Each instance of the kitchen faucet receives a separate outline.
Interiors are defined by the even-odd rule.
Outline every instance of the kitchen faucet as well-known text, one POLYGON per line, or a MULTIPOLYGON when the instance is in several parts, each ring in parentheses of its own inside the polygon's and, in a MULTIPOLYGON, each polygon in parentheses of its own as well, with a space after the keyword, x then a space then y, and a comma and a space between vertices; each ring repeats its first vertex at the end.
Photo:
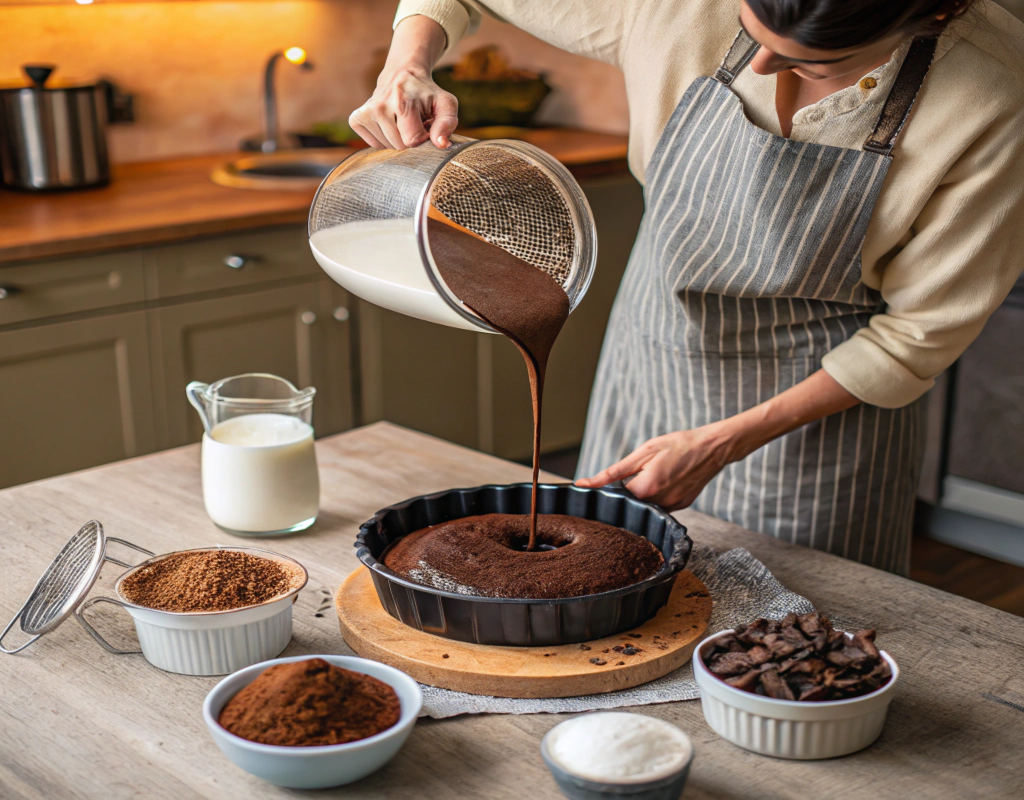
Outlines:
POLYGON ((313 70, 313 64, 307 59, 305 50, 299 47, 291 47, 286 50, 273 53, 268 60, 265 68, 263 101, 264 107, 264 130, 262 140, 243 142, 244 149, 257 149, 265 153, 271 153, 285 148, 281 143, 278 119, 275 83, 275 69, 277 61, 282 57, 304 70, 313 70))

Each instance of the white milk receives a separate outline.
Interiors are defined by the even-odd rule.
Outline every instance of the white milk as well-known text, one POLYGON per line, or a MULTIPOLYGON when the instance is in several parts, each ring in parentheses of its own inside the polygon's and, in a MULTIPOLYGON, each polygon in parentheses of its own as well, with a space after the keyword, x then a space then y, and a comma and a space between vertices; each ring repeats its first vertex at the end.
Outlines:
POLYGON ((376 305, 419 319, 478 332, 482 330, 457 314, 437 292, 424 267, 411 219, 382 219, 353 222, 316 231, 310 238, 310 245, 315 258, 332 279, 354 294, 376 305))
POLYGON ((319 483, 312 427, 297 417, 268 413, 243 415, 221 422, 202 438, 202 481, 206 510, 213 522, 230 531, 246 533, 266 533, 306 528, 316 519, 319 503, 319 483))

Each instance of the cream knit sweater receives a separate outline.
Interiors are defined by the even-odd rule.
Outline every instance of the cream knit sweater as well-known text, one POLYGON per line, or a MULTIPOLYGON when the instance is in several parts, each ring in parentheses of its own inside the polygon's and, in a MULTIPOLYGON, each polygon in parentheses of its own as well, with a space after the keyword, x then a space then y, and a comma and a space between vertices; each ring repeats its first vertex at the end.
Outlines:
MULTIPOLYGON (((1024 266, 1024 25, 989 0, 981 0, 967 17, 954 21, 940 39, 936 59, 893 154, 893 162, 868 229, 862 257, 864 283, 880 291, 887 306, 870 324, 823 357, 823 368, 864 403, 897 408, 921 396, 974 339, 993 310, 1003 301, 1024 266)), ((486 0, 401 0, 395 25, 409 15, 427 15, 445 28, 449 47, 478 26, 482 12, 509 22, 560 48, 616 65, 624 71, 630 111, 629 166, 640 181, 663 128, 689 84, 699 76, 713 74, 738 30, 739 0, 486 0)), ((871 73, 878 85, 868 90, 856 84, 798 112, 793 119, 792 139, 859 149, 872 129, 909 45, 903 45, 888 63, 871 73)), ((754 124, 781 136, 775 105, 775 76, 760 76, 745 69, 733 86, 754 124)))

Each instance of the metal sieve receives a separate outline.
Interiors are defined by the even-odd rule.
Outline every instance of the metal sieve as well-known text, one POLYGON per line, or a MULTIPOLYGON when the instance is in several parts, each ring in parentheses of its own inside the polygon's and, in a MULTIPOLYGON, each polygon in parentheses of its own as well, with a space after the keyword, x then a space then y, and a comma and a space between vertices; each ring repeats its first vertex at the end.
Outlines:
POLYGON ((349 291, 377 305, 423 319, 469 330, 496 331, 460 302, 440 277, 430 247, 426 218, 439 216, 550 274, 565 289, 573 310, 587 291, 596 263, 597 242, 593 216, 583 192, 565 167, 545 152, 525 142, 510 140, 477 141, 455 135, 448 150, 437 149, 431 142, 404 151, 368 149, 357 151, 332 171, 318 189, 310 211, 308 227, 312 252, 326 272, 349 291))
POLYGON ((148 556, 154 556, 152 552, 120 539, 106 536, 100 522, 91 519, 72 537, 43 573, 26 601, 0 634, 0 652, 12 654, 22 651, 42 636, 58 627, 78 606, 95 584, 104 562, 110 562, 130 569, 132 565, 106 554, 107 543, 115 542, 148 556), (32 638, 13 649, 4 648, 3 640, 18 621, 22 630, 32 638))

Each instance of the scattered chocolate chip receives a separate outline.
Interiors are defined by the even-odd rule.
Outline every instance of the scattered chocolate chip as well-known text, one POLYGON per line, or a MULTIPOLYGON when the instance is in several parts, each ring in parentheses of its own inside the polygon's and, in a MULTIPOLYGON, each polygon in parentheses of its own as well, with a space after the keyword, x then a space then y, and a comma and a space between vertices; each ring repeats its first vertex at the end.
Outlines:
POLYGON ((876 690, 891 679, 891 670, 876 648, 874 630, 863 630, 849 637, 833 628, 827 617, 814 613, 801 615, 790 614, 781 620, 758 619, 746 626, 717 638, 705 661, 710 671, 736 688, 778 699, 809 701, 833 700, 857 697, 876 690))
POLYGON ((606 660, 599 658, 595 657, 590 659, 589 658, 590 663, 601 666, 607 664, 606 660))
POLYGON ((605 649, 600 652, 607 654, 611 650, 608 648, 605 649))
POLYGON ((671 635, 674 637, 676 637, 680 635, 681 631, 673 631, 671 635))
POLYGON ((624 655, 631 656, 636 654, 643 651, 631 645, 629 645, 622 651, 624 655))
POLYGON ((678 613, 674 615, 674 617, 679 618, 683 615, 679 613, 678 613))
POLYGON ((324 615, 321 613, 316 613, 313 615, 317 618, 322 618, 324 615))
POLYGON ((654 635, 653 638, 654 639, 656 640, 662 638, 658 635, 654 635))
POLYGON ((585 644, 580 644, 579 646, 580 650, 584 651, 588 651, 591 650, 591 647, 585 644))
POLYGON ((616 666, 620 666, 625 665, 625 662, 621 661, 619 662, 617 662, 616 666))
POLYGON ((642 634, 636 633, 629 633, 626 635, 632 638, 642 638, 642 634))
POLYGON ((617 645, 612 648, 615 652, 617 652, 622 653, 625 648, 625 646, 621 645, 617 645))
POLYGON ((443 654, 442 657, 443 659, 447 659, 449 658, 449 654, 443 654))

